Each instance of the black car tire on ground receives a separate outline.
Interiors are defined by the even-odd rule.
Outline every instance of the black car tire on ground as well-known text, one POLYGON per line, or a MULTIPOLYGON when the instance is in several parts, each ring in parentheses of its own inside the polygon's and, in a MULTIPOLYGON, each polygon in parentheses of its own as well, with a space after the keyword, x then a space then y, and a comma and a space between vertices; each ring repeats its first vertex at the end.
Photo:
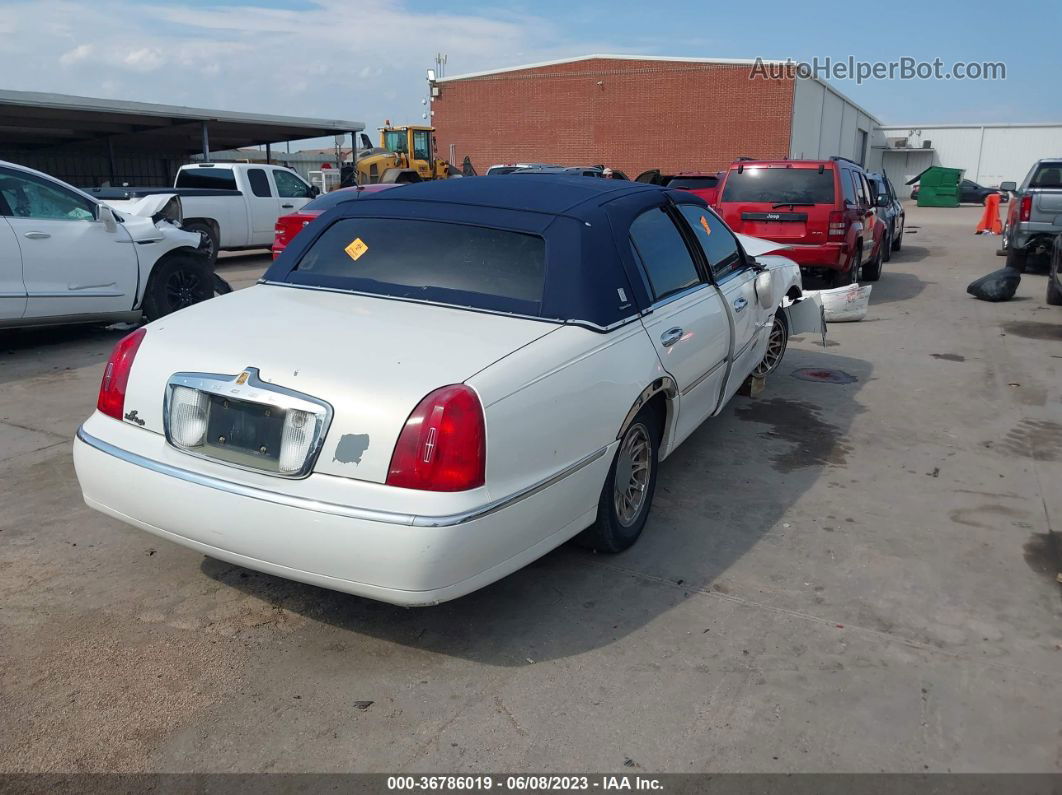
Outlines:
POLYGON ((1046 303, 1053 306, 1062 306, 1062 290, 1060 290, 1054 277, 1049 275, 1046 291, 1046 303))
POLYGON ((219 250, 219 244, 213 228, 210 224, 204 221, 195 221, 193 220, 182 224, 182 230, 193 233, 199 233, 203 236, 199 249, 200 253, 206 257, 209 265, 213 266, 217 259, 219 250))
POLYGON ((657 478, 660 418, 651 404, 641 409, 623 435, 603 487, 599 501, 598 514, 595 523, 578 535, 575 540, 582 546, 601 552, 617 553, 627 549, 636 542, 642 531, 649 515, 657 478), (617 475, 629 482, 638 470, 633 468, 647 463, 648 468, 640 505, 635 513, 624 522, 617 509, 616 487, 617 475), (640 461, 632 467, 625 451, 632 444, 640 451, 640 461))
POLYGON ((883 264, 883 250, 885 246, 884 239, 879 245, 877 255, 867 262, 863 263, 860 272, 860 279, 864 281, 875 282, 879 280, 881 276, 883 264))
POLYGON ((893 240, 894 236, 891 229, 886 229, 885 236, 881 244, 881 258, 883 262, 887 262, 891 260, 891 254, 893 250, 893 240))
POLYGON ((1027 254, 1023 251, 1012 248, 1006 248, 1006 267, 1019 271, 1021 273, 1025 272, 1027 261, 1027 254))
POLYGON ((836 288, 846 286, 858 282, 860 271, 862 264, 862 248, 858 247, 854 257, 854 261, 851 266, 847 271, 831 271, 831 288, 836 288))
POLYGON ((905 217, 902 216, 895 236, 892 241, 892 251, 896 252, 901 250, 903 234, 903 228, 905 221, 905 217))
POLYGON ((203 257, 190 253, 173 255, 156 264, 149 279, 143 304, 143 311, 148 320, 154 320, 191 305, 212 298, 215 293, 216 285, 213 270, 203 257))

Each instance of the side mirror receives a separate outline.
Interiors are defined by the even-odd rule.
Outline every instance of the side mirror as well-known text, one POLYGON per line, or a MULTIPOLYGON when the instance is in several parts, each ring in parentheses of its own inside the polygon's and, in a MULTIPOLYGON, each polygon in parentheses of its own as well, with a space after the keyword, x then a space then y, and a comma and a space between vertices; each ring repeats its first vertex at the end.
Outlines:
POLYGON ((1000 190, 1010 192, 1015 192, 1017 188, 1015 181, 1005 181, 1000 184, 1000 190))
POLYGON ((891 205, 891 201, 890 197, 886 194, 880 194, 877 198, 877 205, 880 207, 887 207, 891 205))
POLYGON ((309 189, 310 194, 312 198, 316 198, 321 192, 319 187, 315 185, 311 185, 309 189))
POLYGON ((103 222, 105 228, 108 233, 112 233, 116 231, 117 227, 117 221, 113 212, 112 208, 104 204, 98 204, 98 219, 103 222))

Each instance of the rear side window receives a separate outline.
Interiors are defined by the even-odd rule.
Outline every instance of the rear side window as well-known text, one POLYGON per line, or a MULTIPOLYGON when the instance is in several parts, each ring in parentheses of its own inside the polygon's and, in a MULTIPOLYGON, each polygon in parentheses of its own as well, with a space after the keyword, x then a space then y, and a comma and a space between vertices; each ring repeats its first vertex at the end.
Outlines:
POLYGON ((1030 183, 1030 187, 1037 188, 1041 188, 1062 189, 1062 162, 1054 162, 1040 164, 1030 183))
POLYGON ((678 208, 689 225, 709 264, 716 279, 722 278, 739 269, 743 263, 738 247, 736 239, 727 226, 712 212, 696 205, 680 204, 678 208))
POLYGON ((177 176, 175 187, 184 188, 230 190, 236 190, 237 188, 234 171, 230 168, 202 167, 197 167, 180 170, 177 176))
POLYGON ((545 278, 545 242, 541 237, 518 232, 443 222, 404 219, 350 218, 337 220, 314 242, 287 279, 294 283, 333 287, 384 296, 420 299, 473 307, 537 315, 542 301, 545 278))
POLYGON ((667 183, 667 187, 671 188, 689 190, 700 190, 713 188, 717 186, 719 182, 719 178, 715 176, 706 176, 704 177, 676 177, 672 179, 667 183))
POLYGON ((249 169, 247 173, 249 182, 252 192, 255 197, 271 197, 271 191, 268 179, 264 169, 249 169))
POLYGON ((652 209, 635 218, 630 228, 630 238, 636 259, 640 259, 649 280, 656 301, 701 282, 699 273, 688 249, 675 223, 662 209, 652 209))
POLYGON ((722 198, 722 202, 778 203, 814 204, 834 204, 834 170, 825 168, 821 172, 816 168, 767 168, 747 167, 739 171, 733 168, 727 177, 722 198))

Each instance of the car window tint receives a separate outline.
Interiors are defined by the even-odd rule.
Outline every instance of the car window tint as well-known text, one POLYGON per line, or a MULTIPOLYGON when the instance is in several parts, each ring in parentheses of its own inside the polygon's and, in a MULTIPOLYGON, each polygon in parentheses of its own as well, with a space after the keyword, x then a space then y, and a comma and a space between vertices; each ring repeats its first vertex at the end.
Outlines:
POLYGON ((1033 178, 1030 183, 1030 187, 1039 188, 1050 188, 1057 189, 1062 188, 1062 163, 1056 162, 1040 164, 1033 178))
POLYGON ((630 238, 636 256, 642 263, 650 282, 656 301, 669 295, 694 285, 701 281, 697 268, 681 234, 669 215, 662 209, 652 209, 638 216, 630 226, 630 238))
POLYGON ((681 204, 677 206, 705 255, 714 276, 718 280, 743 267, 743 260, 735 237, 726 225, 711 210, 695 205, 681 204))
POLYGON ((727 177, 723 191, 722 202, 776 203, 789 202, 805 204, 832 204, 834 200, 834 178, 832 169, 802 168, 781 167, 777 168, 744 167, 740 172, 736 168, 731 170, 727 177))
POLYGON ((676 177, 667 182, 667 188, 693 190, 708 189, 716 187, 720 179, 715 176, 707 176, 705 177, 676 177))
POLYGON ((523 233, 447 222, 359 217, 336 220, 308 249, 291 275, 297 283, 341 286, 361 292, 397 297, 415 298, 489 309, 508 309, 536 315, 542 299, 545 279, 545 241, 540 237, 523 233))
POLYGON ((299 178, 290 172, 282 170, 274 170, 273 174, 277 189, 278 195, 283 198, 311 198, 310 188, 299 178))
POLYGON ((253 195, 257 197, 271 197, 271 191, 268 179, 264 169, 249 169, 247 173, 248 179, 253 195))
POLYGON ((839 174, 844 200, 856 204, 856 195, 849 171, 842 169, 839 174))
POLYGON ((0 170, 0 193, 12 217, 19 218, 66 220, 95 220, 95 206, 92 201, 52 183, 27 174, 12 171, 0 170))
POLYGON ((237 186, 233 169, 216 167, 197 167, 184 169, 178 172, 175 186, 179 188, 211 189, 220 190, 236 190, 237 186))

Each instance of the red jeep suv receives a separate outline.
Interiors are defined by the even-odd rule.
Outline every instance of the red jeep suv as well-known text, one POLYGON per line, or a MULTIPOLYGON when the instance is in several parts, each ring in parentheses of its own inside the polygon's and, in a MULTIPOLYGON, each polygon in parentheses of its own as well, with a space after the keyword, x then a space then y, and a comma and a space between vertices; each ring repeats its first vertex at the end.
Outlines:
POLYGON ((865 279, 876 280, 881 268, 880 231, 876 216, 876 198, 860 165, 844 158, 834 157, 827 160, 744 160, 733 163, 725 176, 716 207, 733 231, 786 244, 785 256, 797 262, 804 273, 822 277, 833 287, 857 282, 861 268, 865 279))

